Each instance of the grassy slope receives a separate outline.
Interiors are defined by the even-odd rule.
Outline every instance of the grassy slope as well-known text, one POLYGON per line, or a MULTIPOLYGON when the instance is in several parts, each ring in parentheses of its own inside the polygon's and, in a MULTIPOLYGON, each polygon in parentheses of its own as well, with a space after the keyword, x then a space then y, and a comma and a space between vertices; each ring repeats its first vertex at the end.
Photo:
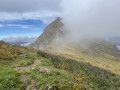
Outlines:
MULTIPOLYGON (((0 42, 0 46, 1 52, 0 50, 0 55, 2 54, 0 61, 0 89, 3 90, 14 90, 12 89, 18 90, 22 90, 26 87, 25 86, 21 80, 20 81, 20 77, 22 74, 29 75, 31 78, 29 78, 27 82, 28 84, 32 81, 31 80, 32 77, 33 78, 37 81, 38 87, 41 89, 39 90, 44 90, 46 86, 47 85, 52 86, 56 86, 61 89, 68 89, 70 90, 72 88, 79 88, 83 87, 81 86, 79 81, 77 81, 73 75, 63 70, 58 69, 53 67, 53 66, 50 60, 37 55, 37 53, 33 51, 32 52, 29 50, 25 48, 11 45, 7 44, 3 42, 0 42), (35 60, 37 59, 42 59, 41 64, 34 67, 36 69, 32 70, 28 71, 29 72, 24 72, 18 73, 14 68, 19 66, 25 66, 33 63, 34 59, 35 60), (44 67, 48 68, 52 70, 52 73, 50 74, 49 75, 38 71, 37 67, 44 67), (11 59, 6 58, 6 57, 5 53, 9 53, 8 52, 10 53, 6 56, 8 57, 9 56, 10 58, 11 59), (28 56, 23 56, 26 55, 28 56), (14 51, 14 55, 13 53, 14 51), (15 58, 14 56, 15 54, 15 58), (74 87, 75 86, 77 87, 74 87)), ((82 82, 82 79, 81 80, 82 82)))
POLYGON ((66 44, 66 46, 64 43, 64 47, 62 44, 57 45, 55 44, 51 44, 48 52, 52 53, 56 55, 60 55, 64 57, 68 58, 82 62, 89 63, 94 66, 96 66, 112 72, 112 73, 119 74, 120 76, 120 53, 115 46, 104 40, 102 42, 102 40, 98 42, 96 41, 98 43, 91 42, 93 43, 90 43, 86 41, 85 44, 81 45, 75 44, 77 45, 73 44, 75 45, 70 44, 66 44), (87 46, 85 48, 85 45, 89 45, 87 46))
POLYGON ((103 69, 90 65, 92 64, 86 63, 85 63, 78 61, 70 59, 64 58, 60 56, 55 55, 44 52, 39 51, 38 54, 39 54, 44 57, 48 58, 52 58, 49 60, 51 60, 54 66, 54 67, 65 70, 72 73, 80 78, 82 78, 83 75, 84 79, 82 80, 86 81, 89 86, 89 89, 92 90, 119 90, 120 88, 120 76, 115 74, 103 69))
MULTIPOLYGON (((46 86, 46 85, 51 86, 56 86, 60 88, 58 89, 67 90, 72 90, 72 88, 78 88, 78 89, 82 88, 82 84, 81 86, 80 84, 75 78, 73 75, 63 70, 58 69, 53 67, 52 62, 49 60, 44 58, 44 61, 43 59, 42 64, 36 66, 34 70, 31 70, 28 74, 28 75, 32 75, 30 76, 36 79, 38 83, 38 88, 39 86, 40 90, 44 90, 46 86), (40 73, 37 69, 39 67, 43 67, 48 68, 53 71, 51 72, 53 73, 48 74, 44 73, 40 73)), ((82 79, 81 80, 82 82, 82 79)))
MULTIPOLYGON (((6 43, 2 42, 0 42, 0 89, 3 90, 8 90, 16 88, 16 89, 20 89, 24 88, 24 86, 20 80, 20 74, 15 71, 14 69, 14 65, 20 64, 19 65, 22 63, 18 63, 18 56, 21 54, 23 54, 27 52, 27 49, 21 47, 10 45, 6 43)), ((30 61, 25 61, 28 62, 30 61)))
POLYGON ((9 57, 13 58, 11 59, 7 59, 5 55, 5 53, 1 52, 3 55, 2 58, 4 59, 0 59, 0 82, 0 89, 3 90, 11 90, 15 89, 18 90, 22 90, 26 87, 20 79, 20 76, 24 74, 30 76, 28 80, 27 81, 28 84, 31 83, 32 78, 36 80, 37 82, 37 84, 40 89, 40 90, 44 90, 47 85, 50 86, 56 86, 61 89, 64 90, 71 90, 76 89, 80 90, 82 88, 88 88, 91 90, 119 90, 120 86, 120 76, 119 76, 107 71, 93 66, 88 63, 84 63, 75 61, 70 59, 66 59, 58 56, 56 56, 49 54, 39 52, 38 54, 34 51, 29 50, 26 48, 10 45, 2 42, 2 44, 0 44, 0 49, 5 52, 8 52, 9 50, 9 57), (19 73, 14 69, 15 67, 26 66, 32 64, 34 60, 35 60, 37 59, 41 60, 41 64, 33 67, 36 69, 32 69, 29 71, 27 71, 19 73), (37 67, 43 67, 48 68, 52 70, 52 73, 48 75, 49 74, 43 73, 38 71, 37 67), (16 57, 13 57, 15 53, 16 57), (14 49, 10 49, 14 47, 14 49), (14 53, 14 54, 12 53, 13 51, 14 53))

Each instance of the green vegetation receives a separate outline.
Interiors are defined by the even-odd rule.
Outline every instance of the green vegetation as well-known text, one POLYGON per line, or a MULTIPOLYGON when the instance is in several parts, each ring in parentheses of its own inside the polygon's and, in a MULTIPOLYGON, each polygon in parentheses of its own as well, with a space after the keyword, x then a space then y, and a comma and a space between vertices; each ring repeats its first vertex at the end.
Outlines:
POLYGON ((14 89, 19 90, 23 90, 25 87, 20 79, 20 73, 19 73, 15 70, 14 69, 15 66, 19 66, 22 65, 20 66, 26 65, 30 63, 32 59, 33 58, 29 57, 30 56, 29 53, 30 53, 27 48, 25 48, 18 46, 11 45, 4 42, 0 42, 0 90, 12 90, 14 89), (28 54, 29 56, 28 57, 20 56, 21 55, 25 55, 28 54))
POLYGON ((98 68, 93 66, 88 63, 79 62, 74 60, 65 58, 40 51, 36 52, 35 50, 30 50, 26 48, 12 45, 7 44, 3 42, 0 42, 0 52, 1 57, 0 60, 0 89, 3 90, 23 90, 26 88, 34 89, 34 87, 29 87, 32 85, 36 84, 38 89, 43 90, 48 87, 64 90, 79 90, 83 89, 98 90, 119 90, 120 88, 120 76, 112 73, 103 69, 98 68), (28 68, 27 71, 24 71, 20 72, 16 71, 16 67, 28 68), (40 67, 45 68, 51 71, 50 73, 43 72, 38 69, 40 67), (40 60, 40 63, 36 64, 34 64, 35 60, 40 60), (7 53, 7 58, 8 56, 13 59, 7 59, 5 53, 7 53), (21 80, 21 76, 23 76, 26 78, 22 78, 21 80), (25 79, 27 80, 22 80, 25 79), (35 84, 30 84, 33 83, 35 84))
POLYGON ((60 88, 58 89, 67 90, 71 90, 75 87, 73 86, 77 86, 80 90, 82 86, 81 87, 79 83, 73 76, 73 75, 63 70, 58 69, 54 68, 51 61, 47 59, 43 59, 41 64, 36 66, 34 70, 32 70, 27 74, 29 75, 37 81, 38 85, 38 88, 39 86, 40 90, 44 90, 47 84, 47 86, 54 86, 60 88), (38 71, 38 67, 42 67, 49 68, 51 70, 53 71, 49 74, 48 74, 41 72, 38 71))
POLYGON ((28 50, 29 49, 18 46, 15 46, 14 44, 14 46, 1 41, 0 42, 0 61, 4 61, 2 60, 8 61, 6 60, 11 61, 17 59, 18 56, 21 55, 25 55, 23 54, 27 55, 28 54, 28 50))
POLYGON ((92 65, 109 71, 116 74, 120 75, 120 51, 118 50, 117 50, 116 46, 115 46, 109 42, 103 39, 99 38, 94 39, 90 39, 86 38, 88 39, 83 40, 85 39, 78 41, 81 43, 71 43, 71 42, 69 43, 65 41, 63 41, 58 44, 59 43, 54 43, 54 42, 47 47, 49 48, 45 51, 47 52, 67 58, 78 61, 86 63, 90 63, 92 65))
POLYGON ((0 69, 0 90, 13 90, 14 89, 21 90, 25 87, 24 86, 20 80, 20 74, 18 73, 13 69, 8 66, 8 67, 1 66, 0 69))
MULTIPOLYGON (((72 90, 78 88, 76 89, 86 88, 82 86, 83 80, 82 76, 78 81, 74 75, 64 70, 59 69, 55 68, 49 58, 44 58, 37 54, 34 50, 32 51, 26 48, 12 45, 7 44, 3 42, 0 42, 0 49, 4 51, 4 54, 2 51, 3 56, 4 55, 0 60, 0 89, 3 90, 23 90, 33 83, 32 79, 33 80, 35 80, 37 84, 37 87, 41 90, 43 90, 48 87, 46 86, 58 89, 66 90, 67 89, 72 90), (41 62, 42 63, 35 66, 31 66, 33 67, 29 69, 31 70, 20 72, 16 71, 15 68, 18 67, 26 67, 32 65, 34 62, 34 60, 40 60, 41 62), (52 71, 51 72, 50 74, 45 73, 38 70, 38 66, 39 67, 47 68, 52 71), (25 83, 21 78, 22 75, 25 75, 27 80, 26 83, 28 84, 25 84, 25 83), (12 60, 8 59, 10 60, 6 59, 5 53, 8 52, 9 52, 8 56, 12 58, 12 60), (12 47, 17 47, 15 48, 11 50, 12 47), (12 57, 15 55, 16 55, 16 57, 12 57), (5 46, 5 48, 2 47, 5 46), (14 51, 14 55, 13 53, 14 51), (20 53, 17 53, 18 52, 20 53), (32 69, 33 68, 35 69, 32 69)), ((33 89, 33 87, 29 87, 32 89, 33 89)))
POLYGON ((79 62, 71 59, 67 59, 62 57, 50 54, 40 51, 39 50, 38 54, 44 57, 49 58, 50 58, 50 59, 52 62, 54 66, 54 67, 65 70, 72 73, 77 76, 79 77, 84 75, 85 76, 84 80, 85 78, 85 82, 86 80, 88 85, 90 86, 88 87, 92 89, 92 90, 96 89, 94 90, 119 90, 120 88, 120 76, 114 74, 110 72, 103 69, 97 68, 98 67, 93 67, 93 66, 87 63, 79 62))

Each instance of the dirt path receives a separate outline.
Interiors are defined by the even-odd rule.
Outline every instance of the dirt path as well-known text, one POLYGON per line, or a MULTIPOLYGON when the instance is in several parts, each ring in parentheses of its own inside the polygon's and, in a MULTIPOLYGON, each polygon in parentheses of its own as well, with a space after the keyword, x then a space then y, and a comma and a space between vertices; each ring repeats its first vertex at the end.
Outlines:
MULTIPOLYGON (((24 84, 26 86, 25 90, 30 90, 32 88, 34 90, 39 90, 37 86, 37 84, 36 80, 32 79, 31 79, 31 83, 29 85, 27 82, 28 79, 32 77, 28 76, 30 75, 21 75, 21 80, 24 84)), ((40 60, 35 60, 33 64, 27 66, 21 67, 16 67, 15 70, 19 72, 19 73, 24 71, 28 71, 33 67, 42 63, 41 62, 40 60)))
POLYGON ((28 79, 31 78, 31 77, 27 75, 21 75, 21 79, 25 86, 26 86, 25 90, 30 90, 32 88, 34 90, 39 90, 37 84, 36 80, 32 79, 31 79, 31 83, 29 85, 27 82, 28 79))
POLYGON ((35 66, 41 63, 40 60, 35 60, 33 64, 27 66, 21 67, 16 67, 15 70, 19 72, 28 71, 34 66, 35 66))

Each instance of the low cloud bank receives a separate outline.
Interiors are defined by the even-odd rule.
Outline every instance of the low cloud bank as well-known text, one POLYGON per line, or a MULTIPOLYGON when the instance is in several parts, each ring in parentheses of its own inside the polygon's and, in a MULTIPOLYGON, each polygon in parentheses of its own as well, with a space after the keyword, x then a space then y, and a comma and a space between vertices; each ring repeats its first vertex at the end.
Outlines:
POLYGON ((15 37, 10 37, 4 38, 1 40, 14 45, 26 46, 34 42, 37 38, 38 37, 32 37, 22 36, 19 36, 15 37))
POLYGON ((62 14, 63 22, 65 26, 69 32, 68 38, 69 37, 73 42, 74 38, 75 40, 84 37, 91 37, 95 36, 100 37, 120 36, 120 0, 62 0, 61 7, 63 12, 62 14))

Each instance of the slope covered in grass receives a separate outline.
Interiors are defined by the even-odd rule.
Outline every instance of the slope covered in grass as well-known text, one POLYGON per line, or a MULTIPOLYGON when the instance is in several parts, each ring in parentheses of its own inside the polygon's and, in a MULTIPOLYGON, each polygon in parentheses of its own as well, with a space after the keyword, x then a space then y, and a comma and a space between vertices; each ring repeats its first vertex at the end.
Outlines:
POLYGON ((0 89, 3 90, 17 90, 32 89, 43 90, 46 88, 55 88, 65 90, 72 90, 78 88, 78 89, 85 88, 85 83, 84 85, 82 77, 79 81, 78 81, 75 76, 71 73, 64 70, 59 69, 54 67, 52 63, 49 58, 44 58, 36 53, 36 51, 27 49, 23 47, 20 47, 12 45, 6 44, 8 43, 1 42, 0 45, 1 46, 0 49, 3 51, 1 52, 0 50, 0 53, 4 55, 0 60, 0 89), (44 72, 40 72, 38 69, 39 67, 46 68, 52 71, 51 72, 50 74, 48 74, 44 72), (20 72, 15 69, 18 67, 22 67, 23 71, 20 72), (34 64, 34 63, 35 60, 38 60, 42 63, 34 64), (12 58, 13 59, 7 59, 8 56, 12 58), (5 53, 8 53, 6 57, 5 54, 5 53), (27 68, 27 72, 25 68, 28 67, 30 68, 27 68), (15 58, 14 56, 15 54, 15 58))
POLYGON ((0 89, 3 90, 16 90, 33 89, 42 90, 50 88, 52 89, 52 88, 60 90, 79 90, 83 89, 83 90, 87 89, 94 90, 119 90, 120 88, 120 76, 108 71, 94 66, 89 63, 86 63, 74 60, 75 59, 69 59, 61 57, 63 56, 58 56, 43 52, 39 51, 38 52, 34 50, 30 50, 26 48, 7 44, 2 42, 2 46, 1 50, 5 51, 4 52, 14 52, 10 50, 12 49, 10 48, 17 47, 15 50, 15 48, 13 49, 15 54, 16 54, 16 57, 12 57, 13 53, 11 54, 9 53, 9 57, 11 57, 14 59, 6 59, 5 53, 4 54, 4 59, 1 59, 0 62, 0 89), (47 73, 43 71, 39 71, 39 68, 47 69, 50 70, 50 73, 47 73), (40 63, 34 64, 36 60, 39 61, 40 61, 40 63), (18 51, 17 50, 21 51, 20 54, 17 54, 18 51), (8 48, 3 48, 3 46, 5 46, 8 48), (23 70, 19 72, 19 69, 21 69, 23 70))
POLYGON ((41 51, 39 51, 38 54, 44 57, 49 58, 50 58, 50 59, 52 62, 54 66, 55 67, 59 69, 62 69, 72 73, 79 78, 82 78, 80 77, 84 76, 84 81, 86 81, 88 86, 89 86, 89 89, 92 90, 119 90, 120 88, 120 76, 115 74, 103 69, 93 66, 91 64, 78 61, 70 59, 64 58, 63 57, 51 54, 41 51))
POLYGON ((21 47, 8 44, 4 42, 0 41, 0 89, 3 90, 9 90, 16 89, 21 90, 25 87, 20 79, 20 73, 16 72, 14 69, 15 66, 27 65, 31 63, 33 59, 30 57, 28 57, 28 56, 30 52, 27 48, 25 48, 21 47), (23 57, 19 56, 21 55, 25 56, 23 57))
POLYGON ((18 46, 14 46, 1 41, 0 42, 0 61, 5 60, 12 60, 16 59, 18 55, 21 55, 26 53, 27 55, 27 48, 25 48, 18 46))
MULTIPOLYGON (((102 43, 95 43, 83 44, 83 46, 82 46, 79 44, 65 44, 64 42, 64 47, 62 44, 58 45, 54 44, 51 44, 50 48, 51 46, 51 48, 47 50, 46 51, 53 54, 65 57, 65 58, 69 58, 74 60, 82 62, 89 63, 94 66, 110 71, 113 73, 118 74, 120 75, 120 51, 116 50, 116 47, 115 46, 110 44, 110 43, 103 40, 104 44, 102 43), (88 47, 86 46, 87 44, 88 46, 88 47)), ((101 40, 100 42, 102 42, 101 40)))

